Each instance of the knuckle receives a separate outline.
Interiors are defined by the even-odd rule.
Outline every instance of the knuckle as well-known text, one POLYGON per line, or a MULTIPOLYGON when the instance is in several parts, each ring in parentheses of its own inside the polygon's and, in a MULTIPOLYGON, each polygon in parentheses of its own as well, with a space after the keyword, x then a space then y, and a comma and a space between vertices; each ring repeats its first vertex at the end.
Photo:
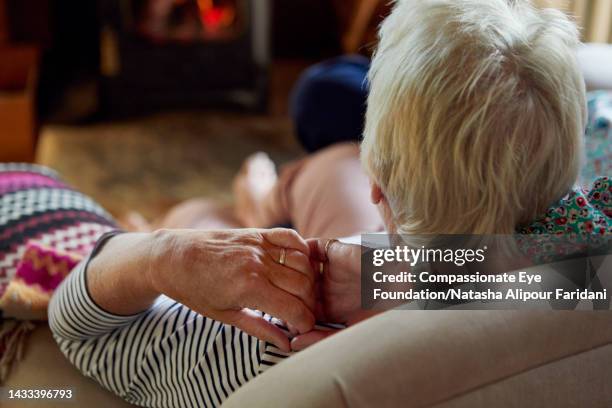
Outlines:
POLYGON ((241 279, 236 280, 235 285, 236 290, 239 295, 243 296, 250 293, 260 286, 261 280, 259 273, 252 271, 248 271, 243 275, 241 279))
POLYGON ((258 286, 261 282, 262 278, 261 274, 257 271, 253 270, 255 271, 248 271, 245 275, 244 281, 252 287, 254 287, 258 286))
POLYGON ((261 246, 265 241, 263 234, 259 231, 256 230, 251 233, 250 234, 249 238, 251 243, 256 246, 261 246))
POLYGON ((188 259, 193 259, 200 254, 201 250, 197 244, 193 242, 187 241, 180 241, 175 239, 172 242, 171 246, 176 255, 188 259))
POLYGON ((284 231, 286 232, 288 238, 296 242, 302 242, 302 238, 301 237, 295 230, 291 229, 288 229, 284 231))
POLYGON ((260 252, 253 248, 248 251, 245 255, 243 261, 246 268, 257 271, 262 267, 262 257, 260 252))

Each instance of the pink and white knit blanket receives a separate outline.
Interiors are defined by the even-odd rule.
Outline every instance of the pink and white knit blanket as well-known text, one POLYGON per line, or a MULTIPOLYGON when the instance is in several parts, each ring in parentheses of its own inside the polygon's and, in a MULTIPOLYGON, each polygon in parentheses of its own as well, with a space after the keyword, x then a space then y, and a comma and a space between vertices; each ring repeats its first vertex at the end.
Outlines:
POLYGON ((90 198, 72 189, 62 182, 54 171, 34 164, 0 164, 0 383, 16 354, 26 329, 32 326, 29 320, 46 320, 48 302, 55 289, 77 263, 90 252, 101 235, 116 228, 115 222, 107 212, 90 198))

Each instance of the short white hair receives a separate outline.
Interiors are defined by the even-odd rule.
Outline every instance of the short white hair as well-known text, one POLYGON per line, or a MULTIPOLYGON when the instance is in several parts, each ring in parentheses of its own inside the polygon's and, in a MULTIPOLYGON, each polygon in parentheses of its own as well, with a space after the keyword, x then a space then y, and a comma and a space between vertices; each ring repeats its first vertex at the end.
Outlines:
POLYGON ((569 191, 576 181, 579 172, 586 119, 585 85, 575 57, 580 35, 576 26, 563 12, 551 9, 537 9, 525 0, 397 0, 391 15, 381 24, 379 45, 372 62, 366 126, 361 158, 374 181, 380 185, 390 206, 398 232, 411 234, 470 233, 476 234, 513 233, 519 225, 531 221, 569 191))

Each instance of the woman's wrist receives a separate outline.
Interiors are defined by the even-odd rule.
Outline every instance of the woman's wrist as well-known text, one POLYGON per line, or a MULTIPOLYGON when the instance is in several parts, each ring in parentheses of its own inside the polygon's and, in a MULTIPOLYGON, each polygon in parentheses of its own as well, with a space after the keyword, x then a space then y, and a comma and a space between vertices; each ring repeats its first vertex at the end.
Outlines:
MULTIPOLYGON (((151 233, 147 245, 147 256, 145 274, 149 287, 155 292, 159 294, 163 294, 163 282, 166 281, 172 262, 173 254, 177 239, 174 231, 167 229, 161 229, 151 233)), ((175 264, 175 270, 179 266, 175 264)))
POLYGON ((145 274, 151 288, 159 294, 168 294, 167 292, 180 271, 191 270, 190 260, 194 257, 194 251, 198 251, 198 255, 202 256, 205 251, 201 250, 206 246, 207 238, 213 234, 205 231, 198 231, 195 237, 192 230, 161 229, 151 233, 150 236, 147 249, 147 258, 145 274))
POLYGON ((126 233, 112 238, 97 255, 90 260, 87 269, 87 279, 88 289, 94 301, 101 307, 109 312, 120 315, 133 315, 148 309, 161 293, 153 284, 151 277, 152 266, 149 256, 152 252, 154 241, 152 234, 140 233, 126 233))

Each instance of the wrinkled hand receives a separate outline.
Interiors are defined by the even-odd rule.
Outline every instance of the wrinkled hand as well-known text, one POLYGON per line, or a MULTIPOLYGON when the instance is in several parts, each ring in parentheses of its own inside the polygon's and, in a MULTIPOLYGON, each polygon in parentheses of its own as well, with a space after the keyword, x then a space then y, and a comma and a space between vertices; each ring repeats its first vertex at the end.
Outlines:
POLYGON ((281 330, 253 310, 259 310, 283 320, 300 333, 306 333, 314 327, 315 318, 314 313, 315 306, 314 277, 309 257, 310 249, 306 242, 294 231, 285 229, 267 230, 235 230, 219 231, 167 230, 157 232, 156 244, 151 250, 153 259, 148 271, 152 284, 158 291, 209 318, 235 326, 256 337, 274 344, 283 350, 289 350, 289 340, 281 330), (282 248, 286 248, 286 260, 284 265, 279 264, 282 248))
MULTIPOLYGON (((375 315, 376 312, 361 309, 361 246, 346 244, 337 241, 330 242, 326 251, 327 239, 308 240, 313 268, 318 274, 321 261, 324 266, 323 274, 319 275, 316 286, 317 292, 317 299, 316 314, 317 320, 329 323, 336 323, 350 326, 375 315)), ((337 332, 338 331, 321 331, 315 330, 308 333, 299 335, 292 340, 291 345, 293 350, 301 350, 337 332)))

